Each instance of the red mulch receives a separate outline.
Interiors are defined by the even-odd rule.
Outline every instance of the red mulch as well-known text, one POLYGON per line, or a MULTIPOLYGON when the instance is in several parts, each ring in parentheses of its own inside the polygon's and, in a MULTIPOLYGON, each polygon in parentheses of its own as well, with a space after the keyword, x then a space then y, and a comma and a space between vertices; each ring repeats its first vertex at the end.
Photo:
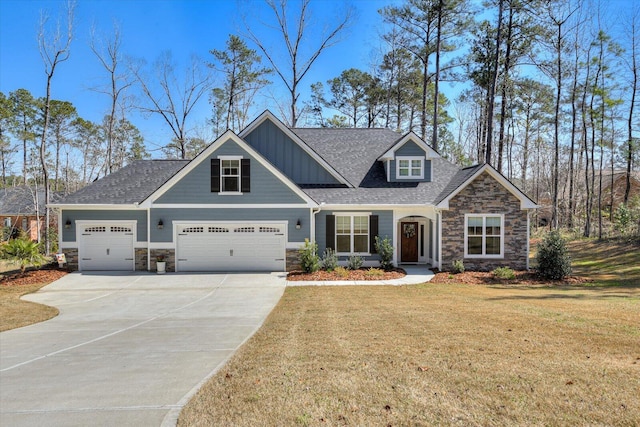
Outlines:
POLYGON ((364 268, 365 269, 353 270, 347 270, 348 274, 346 277, 338 275, 335 271, 331 272, 320 270, 314 273, 308 274, 301 271, 294 271, 289 273, 286 280, 295 281, 344 281, 367 280, 386 280, 402 278, 407 274, 403 269, 396 269, 389 271, 385 271, 382 275, 376 276, 367 275, 366 272, 370 269, 364 268))
POLYGON ((447 272, 437 272, 430 283, 445 284, 452 284, 459 283, 475 285, 480 285, 487 284, 491 285, 500 284, 527 285, 577 285, 592 281, 588 278, 575 276, 570 276, 562 280, 547 280, 539 278, 533 271, 514 271, 516 277, 510 280, 497 278, 492 272, 476 272, 470 271, 465 273, 454 274, 447 272))
POLYGON ((37 270, 27 270, 23 276, 19 271, 6 273, 0 277, 0 286, 20 286, 45 283, 50 283, 62 277, 67 274, 67 270, 61 270, 53 268, 48 268, 47 267, 37 270))

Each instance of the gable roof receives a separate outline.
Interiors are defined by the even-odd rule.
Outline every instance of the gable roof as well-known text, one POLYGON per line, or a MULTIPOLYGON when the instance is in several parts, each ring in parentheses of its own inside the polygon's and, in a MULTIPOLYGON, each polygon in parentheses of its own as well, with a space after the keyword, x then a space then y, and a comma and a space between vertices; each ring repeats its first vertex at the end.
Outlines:
POLYGON ((535 209, 539 206, 534 202, 525 194, 492 166, 486 163, 481 164, 461 169, 459 173, 455 176, 440 195, 436 201, 436 207, 443 209, 448 209, 450 200, 454 197, 479 176, 483 173, 487 172, 517 198, 521 201, 521 209, 535 209))
POLYGON ((394 159, 394 153, 404 145, 410 141, 416 144, 424 150, 427 158, 435 158, 440 156, 435 150, 413 132, 411 131, 402 137, 391 147, 383 154, 377 159, 381 161, 394 159))
POLYGON ((133 205, 141 203, 164 183, 190 162, 186 160, 137 160, 109 175, 65 197, 59 202, 49 205, 53 207, 61 205, 133 205))
POLYGON ((207 160, 214 152, 228 141, 232 141, 239 145, 241 149, 254 158, 303 200, 311 206, 317 205, 312 198, 304 192, 292 181, 260 154, 231 130, 227 130, 224 134, 219 137, 192 160, 188 162, 186 166, 182 168, 178 171, 154 191, 146 197, 142 204, 149 205, 165 193, 203 161, 207 160))
POLYGON ((378 155, 386 149, 397 140, 398 134, 390 129, 336 128, 293 128, 292 131, 325 159, 342 175, 348 179, 352 187, 358 187, 376 162, 378 155))
POLYGON ((297 145, 317 162, 331 175, 339 182, 345 185, 353 187, 354 185, 334 168, 327 160, 293 132, 293 129, 288 128, 287 126, 268 110, 265 111, 240 132, 238 136, 243 138, 252 132, 265 121, 268 120, 274 124, 297 145))

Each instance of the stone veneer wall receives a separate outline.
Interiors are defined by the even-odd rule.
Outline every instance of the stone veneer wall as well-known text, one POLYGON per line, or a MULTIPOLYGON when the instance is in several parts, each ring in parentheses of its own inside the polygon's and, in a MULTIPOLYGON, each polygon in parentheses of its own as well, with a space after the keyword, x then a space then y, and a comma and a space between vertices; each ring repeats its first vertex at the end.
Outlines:
POLYGON ((175 266, 176 268, 175 259, 175 253, 174 249, 151 249, 150 253, 151 255, 150 270, 155 272, 157 268, 156 265, 156 260, 158 256, 163 255, 166 263, 166 272, 175 272, 175 266))
POLYGON ((527 240, 529 231, 527 227, 527 219, 528 211, 520 209, 520 201, 491 176, 488 172, 484 172, 453 198, 449 201, 449 210, 442 211, 442 266, 444 271, 451 270, 453 261, 462 259, 467 270, 490 271, 497 267, 506 266, 516 270, 526 270, 527 252, 527 240), (464 258, 464 240, 465 220, 464 216, 469 213, 486 214, 504 214, 504 258, 492 259, 464 258))
POLYGON ((300 261, 299 253, 299 249, 286 249, 286 263, 285 267, 288 272, 302 269, 300 261))
POLYGON ((66 248, 60 251, 65 254, 65 256, 67 263, 67 268, 71 271, 77 271, 79 268, 78 248, 66 248))
POLYGON ((146 271, 147 269, 147 260, 148 250, 145 248, 136 248, 134 249, 135 253, 135 270, 138 271, 146 271))

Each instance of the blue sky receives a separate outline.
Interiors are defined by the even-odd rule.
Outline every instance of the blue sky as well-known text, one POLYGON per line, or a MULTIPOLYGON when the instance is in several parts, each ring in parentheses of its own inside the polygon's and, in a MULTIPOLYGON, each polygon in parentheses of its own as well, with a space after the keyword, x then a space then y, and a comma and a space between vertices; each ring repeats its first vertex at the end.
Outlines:
MULTIPOLYGON (((89 48, 90 31, 93 25, 100 34, 108 37, 112 32, 114 21, 120 26, 123 54, 152 62, 164 51, 171 51, 175 60, 186 64, 193 53, 208 61, 213 57, 208 53, 212 49, 223 49, 229 34, 241 34, 245 30, 241 18, 242 13, 258 16, 270 13, 262 0, 77 0, 75 27, 75 38, 72 44, 70 59, 59 66, 54 77, 52 92, 52 98, 73 102, 82 118, 99 122, 108 110, 109 98, 90 89, 105 82, 106 74, 89 48)), ((0 0, 0 90, 6 94, 19 88, 26 88, 36 97, 44 96, 46 79, 36 40, 40 11, 48 11, 53 20, 59 15, 64 4, 62 0, 0 0)), ((350 0, 356 14, 351 27, 341 43, 327 50, 318 60, 301 84, 301 96, 299 107, 307 100, 310 84, 320 81, 325 82, 351 67, 370 71, 380 47, 381 20, 378 9, 401 0, 350 0)), ((170 142, 171 132, 160 119, 131 112, 128 117, 142 132, 153 156, 161 156, 155 149, 170 142)), ((321 26, 334 22, 336 15, 345 4, 345 0, 311 0, 312 19, 321 26)), ((271 94, 257 100, 256 113, 268 108, 280 115, 273 98, 285 99, 288 95, 275 74, 272 78, 271 94)), ((603 0, 602 5, 617 17, 608 22, 620 21, 625 12, 640 0, 603 0)), ((204 98, 190 119, 190 127, 204 128, 211 108, 204 98)), ((441 89, 451 100, 461 91, 462 84, 443 83, 441 89)), ((281 43, 280 40, 267 40, 267 43, 281 43)))
MULTIPOLYGON (((177 61, 188 62, 191 55, 195 54, 206 60, 211 60, 210 49, 223 49, 229 34, 238 34, 244 31, 240 14, 267 14, 264 2, 256 0, 127 0, 77 0, 74 37, 70 58, 56 69, 52 89, 52 98, 73 102, 82 118, 99 122, 108 109, 109 98, 90 89, 105 82, 106 74, 89 48, 90 33, 93 25, 99 33, 109 37, 115 21, 120 28, 122 39, 122 53, 132 57, 143 58, 151 63, 163 51, 170 50, 177 61)), ((36 38, 41 11, 48 11, 52 20, 60 15, 64 2, 60 1, 42 0, 0 0, 0 90, 6 94, 19 88, 27 88, 35 97, 44 96, 46 81, 42 60, 39 55, 36 38)), ((343 70, 353 67, 368 70, 377 47, 381 20, 376 10, 392 2, 383 0, 352 0, 357 15, 354 23, 342 42, 328 50, 322 55, 302 83, 302 90, 307 92, 310 84, 338 76, 343 70)), ((141 129, 150 148, 168 142, 170 131, 157 119, 131 114, 131 121, 141 129)), ((344 1, 312 1, 313 18, 322 25, 332 22, 344 1)), ((190 124, 203 126, 211 108, 205 98, 200 104, 190 124)), ((279 80, 272 76, 274 96, 284 96, 279 80)), ((260 100, 259 109, 270 108, 277 114, 273 101, 265 98, 260 100)))

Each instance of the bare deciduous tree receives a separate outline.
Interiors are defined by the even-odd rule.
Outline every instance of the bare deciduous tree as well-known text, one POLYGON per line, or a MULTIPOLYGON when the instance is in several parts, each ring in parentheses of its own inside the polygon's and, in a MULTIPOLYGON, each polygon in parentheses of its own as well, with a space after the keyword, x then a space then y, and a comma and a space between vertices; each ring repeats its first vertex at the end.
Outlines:
MULTIPOLYGON (((49 206, 50 196, 48 177, 48 170, 46 161, 47 147, 47 133, 50 117, 51 86, 51 82, 58 64, 67 60, 70 54, 70 47, 73 36, 75 2, 69 1, 66 5, 66 16, 65 20, 66 28, 62 29, 60 20, 57 21, 53 31, 49 26, 48 15, 42 11, 37 39, 40 53, 43 61, 46 78, 46 92, 43 111, 43 120, 39 151, 43 177, 43 184, 45 195, 45 205, 49 206)), ((50 217, 50 213, 47 206, 45 218, 45 245, 47 254, 50 249, 49 235, 50 217)))
POLYGON ((131 73, 122 70, 120 49, 121 43, 121 34, 118 26, 114 24, 114 30, 112 38, 105 40, 101 40, 96 34, 95 29, 92 28, 90 43, 90 47, 102 66, 106 71, 109 77, 109 83, 101 88, 93 88, 98 92, 108 95, 110 99, 110 105, 109 112, 107 116, 105 132, 106 142, 105 174, 111 173, 114 165, 113 159, 115 127, 119 108, 124 119, 126 107, 124 97, 125 92, 132 84, 131 73))
POLYGON ((143 112, 160 115, 170 128, 174 136, 173 141, 169 145, 176 149, 180 158, 185 159, 188 153, 187 120, 196 105, 204 95, 211 87, 211 75, 196 56, 192 56, 190 66, 184 70, 183 81, 179 83, 179 77, 176 72, 175 65, 170 52, 164 52, 154 64, 155 80, 149 77, 143 72, 144 61, 130 64, 130 69, 140 87, 146 103, 139 103, 138 108, 143 112))
POLYGON ((264 54, 276 73, 284 83, 290 95, 290 115, 287 123, 294 128, 299 117, 297 106, 299 95, 299 85, 301 81, 318 58, 325 50, 339 42, 339 36, 350 24, 352 16, 352 9, 347 6, 344 10, 344 15, 336 19, 334 25, 326 32, 316 39, 317 43, 314 49, 304 45, 308 37, 310 16, 309 6, 310 0, 301 0, 299 12, 291 21, 287 15, 290 10, 287 0, 265 0, 271 10, 276 21, 275 25, 263 24, 270 28, 276 28, 285 45, 287 60, 278 60, 277 50, 273 50, 265 44, 265 39, 261 36, 245 22, 249 37, 264 54), (310 52, 307 56, 304 52, 310 52))

